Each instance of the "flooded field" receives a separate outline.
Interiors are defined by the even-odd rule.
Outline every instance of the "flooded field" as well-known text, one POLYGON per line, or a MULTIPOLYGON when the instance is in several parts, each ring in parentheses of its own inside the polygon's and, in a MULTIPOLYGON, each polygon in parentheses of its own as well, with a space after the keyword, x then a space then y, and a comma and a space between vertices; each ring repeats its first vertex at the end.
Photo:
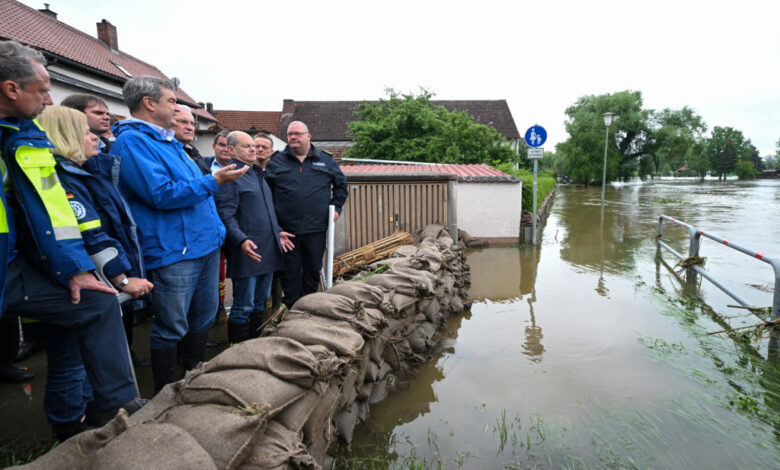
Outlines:
MULTIPOLYGON (((737 183, 663 181, 623 185, 608 189, 608 202, 602 216, 599 188, 561 187, 538 248, 500 247, 469 252, 473 276, 471 314, 452 319, 434 357, 385 401, 372 407, 371 418, 357 429, 351 450, 342 449, 335 468, 383 468, 395 461, 396 468, 582 468, 731 469, 780 468, 780 373, 776 356, 768 357, 767 339, 706 334, 714 331, 757 323, 757 319, 727 305, 736 303, 704 280, 700 287, 683 285, 672 270, 677 261, 668 253, 658 260, 654 241, 660 213, 669 215, 769 255, 780 255, 780 217, 774 209, 780 195, 780 184, 773 181, 737 183)), ((707 259, 706 269, 755 305, 771 306, 774 275, 770 266, 707 240, 700 251, 707 259)), ((680 252, 687 253, 687 232, 667 224, 663 238, 680 252)))

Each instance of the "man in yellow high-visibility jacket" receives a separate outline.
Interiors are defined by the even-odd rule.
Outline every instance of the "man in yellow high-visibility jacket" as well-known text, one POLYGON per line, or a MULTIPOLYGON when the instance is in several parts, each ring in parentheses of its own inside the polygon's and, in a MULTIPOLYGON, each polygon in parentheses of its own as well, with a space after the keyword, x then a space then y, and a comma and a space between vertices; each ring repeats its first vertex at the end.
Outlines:
MULTIPOLYGON (((95 267, 85 249, 75 216, 55 172, 55 161, 50 150, 53 146, 34 119, 52 101, 49 94, 50 82, 43 56, 35 50, 12 41, 5 41, 0 43, 0 167, 4 184, 0 194, 0 276, 2 312, 12 311, 20 316, 35 319, 60 329, 62 335, 73 335, 78 346, 49 355, 49 373, 66 370, 75 363, 84 362, 100 413, 91 424, 100 425, 109 420, 121 406, 131 413, 144 404, 137 396, 132 378, 115 291, 98 280, 91 272, 95 267)), ((48 404, 46 411, 57 435, 63 437, 87 428, 84 419, 86 403, 74 394, 67 402, 48 404)))

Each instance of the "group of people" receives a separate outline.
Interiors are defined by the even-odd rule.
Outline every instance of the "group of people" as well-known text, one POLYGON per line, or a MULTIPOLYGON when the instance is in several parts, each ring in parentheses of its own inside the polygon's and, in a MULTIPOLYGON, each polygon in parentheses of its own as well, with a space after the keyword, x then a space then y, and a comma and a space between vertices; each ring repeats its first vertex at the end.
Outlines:
POLYGON ((203 158, 193 146, 195 123, 191 109, 177 103, 174 83, 155 77, 133 77, 124 84, 123 97, 132 116, 111 126, 107 104, 94 95, 74 95, 53 107, 45 59, 38 51, 13 41, 0 42, 0 148, 3 183, 0 228, 0 298, 2 305, 0 324, 13 325, 17 316, 41 322, 49 365, 44 410, 59 440, 108 421, 121 407, 131 414, 146 403, 137 394, 127 344, 132 342, 132 318, 146 308, 153 314, 150 344, 155 393, 177 379, 177 362, 187 371, 204 359, 209 330, 220 307, 220 271, 233 282, 233 304, 228 317, 228 337, 232 343, 255 337, 267 316, 265 310, 275 272, 281 280, 284 304, 290 307, 301 297, 318 289, 328 223, 328 205, 335 205, 337 220, 347 197, 346 179, 331 155, 314 147, 306 124, 294 121, 287 126, 287 148, 274 154, 272 137, 264 134, 252 136, 240 131, 218 133, 214 141, 215 156, 203 158), (99 280, 96 271, 114 287, 99 280), (127 299, 120 306, 119 292, 127 299), (110 128, 115 140, 106 139, 110 128))

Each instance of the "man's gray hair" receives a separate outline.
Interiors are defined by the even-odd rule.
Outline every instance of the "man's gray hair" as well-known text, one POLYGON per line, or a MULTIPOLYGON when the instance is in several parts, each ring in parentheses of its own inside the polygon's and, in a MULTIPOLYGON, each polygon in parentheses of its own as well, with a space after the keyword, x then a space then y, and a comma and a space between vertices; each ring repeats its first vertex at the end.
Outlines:
POLYGON ((247 135, 251 138, 249 135, 242 131, 231 131, 227 136, 227 146, 233 146, 235 147, 239 142, 239 136, 243 135, 247 135))
POLYGON ((8 80, 12 80, 23 86, 29 82, 34 80, 36 76, 36 72, 32 62, 37 62, 44 66, 46 65, 46 60, 42 53, 28 46, 23 45, 13 40, 7 41, 0 41, 0 82, 8 80))
POLYGON ((142 100, 145 96, 151 97, 155 102, 159 102, 163 95, 162 88, 166 88, 175 92, 175 86, 168 80, 156 77, 148 76, 141 76, 132 78, 126 82, 123 88, 123 97, 131 113, 135 111, 140 107, 142 100))
POLYGON ((222 131, 221 131, 215 136, 213 141, 213 145, 216 145, 218 141, 221 137, 223 137, 227 139, 228 135, 233 131, 228 130, 224 130, 222 131))

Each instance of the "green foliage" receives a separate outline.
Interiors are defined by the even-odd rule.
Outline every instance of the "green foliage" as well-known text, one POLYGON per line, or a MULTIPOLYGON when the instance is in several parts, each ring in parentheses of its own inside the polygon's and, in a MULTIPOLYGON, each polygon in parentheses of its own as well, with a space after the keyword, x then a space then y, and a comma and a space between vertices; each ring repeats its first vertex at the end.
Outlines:
POLYGON ((505 143, 505 139, 494 128, 477 123, 467 113, 448 111, 445 107, 431 104, 432 93, 424 89, 418 96, 400 94, 388 88, 387 99, 359 104, 355 112, 358 119, 348 125, 355 144, 346 153, 344 157, 425 162, 474 164, 479 163, 489 163, 496 160, 503 162, 517 162, 521 156, 505 143))
POLYGON ((746 179, 754 179, 759 172, 755 167, 752 162, 748 161, 738 161, 735 166, 735 172, 739 179, 743 180, 746 179))
POLYGON ((643 109, 641 92, 624 91, 618 93, 594 96, 590 95, 579 98, 575 104, 565 110, 568 118, 565 124, 570 137, 556 147, 556 151, 564 156, 561 166, 561 172, 576 181, 587 183, 600 183, 602 179, 605 141, 605 127, 602 115, 607 112, 613 112, 619 116, 610 126, 607 147, 607 181, 631 176, 630 172, 635 170, 635 166, 627 163, 647 153, 645 149, 649 138, 648 120, 651 112, 643 109))
MULTIPOLYGON (((526 210, 532 211, 533 205, 533 172, 525 169, 516 169, 509 163, 502 163, 497 161, 491 166, 503 172, 523 179, 522 188, 522 207, 526 210)), ((545 172, 539 172, 537 175, 537 203, 540 204, 550 192, 554 190, 557 183, 555 176, 545 172)))
POLYGON ((723 176, 734 171, 737 160, 749 160, 757 151, 749 139, 745 138, 741 131, 735 129, 730 127, 722 127, 716 126, 713 130, 708 142, 706 151, 711 167, 719 177, 723 176))
POLYGON ((654 165, 654 173, 659 174, 664 162, 674 169, 690 166, 687 158, 688 150, 698 143, 703 141, 703 133, 708 129, 702 118, 687 106, 678 111, 667 108, 661 111, 653 112, 651 120, 652 134, 648 151, 654 165))

